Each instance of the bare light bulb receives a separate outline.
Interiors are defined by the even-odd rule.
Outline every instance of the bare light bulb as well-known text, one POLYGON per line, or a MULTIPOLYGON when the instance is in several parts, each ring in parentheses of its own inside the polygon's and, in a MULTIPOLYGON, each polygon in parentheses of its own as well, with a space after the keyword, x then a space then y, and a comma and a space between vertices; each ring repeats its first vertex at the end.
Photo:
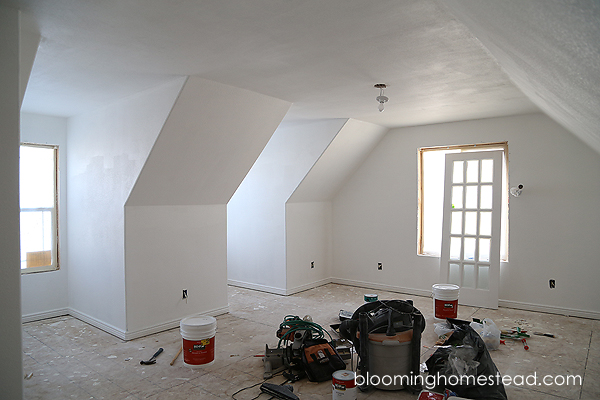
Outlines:
POLYGON ((384 110, 385 104, 389 99, 388 97, 384 95, 384 89, 388 86, 385 84, 377 84, 373 87, 381 89, 380 90, 380 94, 376 97, 376 101, 380 103, 379 104, 378 108, 379 112, 383 112, 384 110))

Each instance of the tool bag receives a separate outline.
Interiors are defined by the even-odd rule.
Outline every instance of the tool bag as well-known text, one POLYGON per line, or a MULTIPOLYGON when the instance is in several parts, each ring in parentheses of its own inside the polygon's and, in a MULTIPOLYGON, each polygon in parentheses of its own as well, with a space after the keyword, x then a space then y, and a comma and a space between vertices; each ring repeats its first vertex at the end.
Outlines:
POLYGON ((313 382, 321 382, 331 380, 333 372, 347 368, 345 363, 332 345, 325 339, 306 339, 303 345, 302 352, 302 364, 309 380, 313 382))

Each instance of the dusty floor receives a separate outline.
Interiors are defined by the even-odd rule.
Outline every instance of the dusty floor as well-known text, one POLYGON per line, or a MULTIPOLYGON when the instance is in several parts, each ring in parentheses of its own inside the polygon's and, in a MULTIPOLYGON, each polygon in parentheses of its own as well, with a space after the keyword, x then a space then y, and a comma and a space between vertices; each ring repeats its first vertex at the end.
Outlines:
MULTIPOLYGON (((253 356, 263 353, 265 344, 275 348, 278 341, 274 333, 286 315, 311 315, 314 321, 324 327, 336 322, 339 309, 353 311, 363 303, 363 293, 377 293, 380 299, 411 299, 428 320, 423 337, 422 362, 433 353, 436 336, 433 330, 432 299, 331 284, 286 297, 233 287, 229 288, 230 313, 217 317, 216 351, 215 364, 198 369, 183 367, 181 355, 173 366, 169 365, 182 343, 179 328, 126 342, 69 316, 28 323, 23 328, 24 373, 31 376, 24 384, 25 399, 226 399, 240 389, 262 382, 263 366, 261 358, 253 356), (155 365, 143 366, 138 361, 148 359, 160 346, 165 349, 155 365)), ((491 317, 502 330, 518 326, 531 331, 541 331, 556 334, 556 338, 535 336, 528 340, 529 350, 525 351, 521 343, 509 341, 491 354, 501 374, 517 379, 537 374, 538 385, 505 385, 508 399, 600 399, 600 321, 500 308, 496 311, 460 306, 459 319, 491 317), (580 375, 583 384, 560 384, 566 375, 580 375), (539 383, 547 374, 558 383, 549 386, 539 383)), ((331 382, 316 384, 305 379, 293 384, 295 393, 302 399, 332 399, 331 382)), ((406 391, 375 391, 358 394, 358 399, 417 399, 406 391)), ((257 386, 235 395, 238 400, 250 400, 260 393, 257 386)), ((282 383, 285 379, 279 376, 270 380, 275 383, 282 383)), ((266 394, 259 399, 269 399, 266 394)))

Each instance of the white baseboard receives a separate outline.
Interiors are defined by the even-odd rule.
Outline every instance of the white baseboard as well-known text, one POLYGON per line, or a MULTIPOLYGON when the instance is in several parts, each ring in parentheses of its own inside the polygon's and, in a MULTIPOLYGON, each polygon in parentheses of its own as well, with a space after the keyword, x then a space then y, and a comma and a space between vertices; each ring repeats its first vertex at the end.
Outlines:
MULTIPOLYGON (((126 341, 172 329, 178 327, 182 318, 174 319, 174 320, 133 331, 125 331, 114 326, 106 323, 79 311, 69 308, 54 310, 46 312, 26 315, 22 317, 22 322, 24 323, 66 315, 70 315, 120 339, 126 341)), ((229 312, 229 306, 199 312, 204 315, 218 316, 229 312)))
POLYGON ((327 278, 317 281, 306 284, 290 289, 285 289, 264 285, 240 281, 229 279, 228 281, 228 285, 242 288, 255 290, 269 293, 274 294, 286 296, 292 295, 300 292, 318 287, 326 284, 331 283, 331 278, 327 278))
POLYGON ((279 288, 265 285, 257 284, 246 282, 236 280, 228 279, 228 285, 249 289, 280 295, 287 295, 287 290, 279 288))
POLYGON ((69 314, 74 317, 91 325, 123 340, 128 340, 126 338, 127 332, 112 325, 108 324, 86 314, 79 311, 73 309, 69 309, 69 314))
MULTIPOLYGON (((133 331, 128 331, 125 336, 125 340, 130 340, 149 335, 172 329, 179 327, 181 319, 186 318, 184 317, 182 318, 178 318, 171 321, 152 326, 137 330, 133 331)), ((200 312, 198 314, 206 315, 211 316, 216 316, 225 314, 229 312, 229 306, 219 308, 200 312)))
POLYGON ((318 287, 332 282, 331 278, 325 278, 318 281, 302 285, 292 289, 287 289, 286 291, 286 295, 292 295, 300 292, 318 287))
POLYGON ((402 287, 383 284, 368 282, 353 280, 338 278, 330 278, 331 283, 357 287, 371 289, 381 290, 398 293, 413 295, 418 296, 431 297, 431 290, 414 289, 402 287))
POLYGON ((509 308, 538 312, 585 318, 590 319, 600 320, 600 312, 596 311, 584 310, 553 306, 507 300, 499 300, 499 306, 509 308))
POLYGON ((330 283, 372 289, 382 290, 413 295, 431 297, 431 291, 416 289, 412 289, 388 285, 338 278, 325 278, 318 281, 300 286, 290 289, 284 289, 263 285, 229 279, 228 284, 232 286, 255 290, 275 294, 287 296, 318 287, 330 283))
POLYGON ((52 318, 66 315, 70 315, 70 308, 62 308, 38 313, 27 314, 22 316, 22 323, 26 323, 40 320, 52 318))

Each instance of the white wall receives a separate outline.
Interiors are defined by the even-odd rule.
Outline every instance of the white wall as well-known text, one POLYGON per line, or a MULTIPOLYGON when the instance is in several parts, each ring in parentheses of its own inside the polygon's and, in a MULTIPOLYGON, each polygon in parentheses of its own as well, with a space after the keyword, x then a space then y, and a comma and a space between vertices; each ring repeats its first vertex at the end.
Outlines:
POLYGON ((127 305, 127 338, 134 338, 177 326, 183 317, 194 314, 216 315, 228 312, 226 254, 226 204, 221 205, 173 206, 126 206, 126 261, 127 305), (188 300, 182 300, 182 289, 188 290, 188 300))
POLYGON ((228 311, 227 286, 227 203, 289 109, 290 103, 245 90, 190 76, 183 88, 156 142, 127 202, 125 227, 126 233, 125 253, 126 261, 125 269, 127 316, 127 338, 135 337, 178 325, 180 319, 185 316, 199 313, 216 315, 228 311), (182 301, 182 289, 188 289, 188 301, 182 301))
POLYGON ((230 283, 283 294, 286 294, 286 258, 285 203, 347 120, 326 120, 315 122, 285 122, 279 127, 228 204, 228 241, 227 246, 228 268, 228 278, 230 283))
POLYGON ((67 152, 67 118, 25 113, 21 113, 21 142, 55 145, 59 145, 59 231, 60 261, 59 270, 48 272, 24 274, 21 278, 21 301, 23 320, 28 321, 66 314, 68 310, 68 275, 67 204, 67 179, 66 168, 67 162, 66 158, 67 152))
POLYGON ((107 107, 91 113, 70 118, 68 129, 68 202, 67 206, 68 220, 69 305, 75 315, 120 336, 126 331, 124 251, 124 207, 129 194, 166 119, 185 80, 179 79, 170 83, 125 99, 107 107))
POLYGON ((290 203, 286 204, 285 229, 286 275, 286 294, 290 294, 311 288, 330 281, 333 260, 332 249, 332 212, 331 201, 316 201, 314 202, 290 203), (310 266, 314 261, 314 267, 310 266))
POLYGON ((343 126, 319 158, 287 201, 285 226, 286 236, 286 249, 287 279, 286 293, 294 293, 330 281, 333 260, 332 245, 333 241, 332 230, 332 199, 337 192, 362 163, 384 135, 387 129, 377 125, 350 119, 343 126), (314 261, 314 269, 310 266, 314 261))
POLYGON ((0 188, 0 227, 0 299, 0 340, 2 344, 2 363, 0 363, 0 386, 3 397, 10 399, 21 399, 23 391, 22 340, 20 293, 19 214, 19 110, 20 106, 19 91, 19 12, 15 9, 0 6, 0 61, 0 121, 0 188))
POLYGON ((365 283, 374 287, 395 289, 409 293, 428 294, 439 275, 439 258, 416 256, 417 224, 417 148, 424 146, 509 141, 509 181, 511 185, 523 183, 525 188, 521 197, 510 199, 510 215, 509 262, 501 264, 500 300, 503 305, 586 316, 600 318, 600 293, 597 289, 600 273, 597 267, 600 256, 598 241, 600 234, 600 156, 570 133, 541 113, 530 115, 398 129, 389 132, 335 198, 333 203, 334 275, 337 281, 349 283, 365 283), (549 289, 548 279, 556 279, 556 289, 549 289), (377 271, 377 262, 383 262, 383 271, 377 271))

